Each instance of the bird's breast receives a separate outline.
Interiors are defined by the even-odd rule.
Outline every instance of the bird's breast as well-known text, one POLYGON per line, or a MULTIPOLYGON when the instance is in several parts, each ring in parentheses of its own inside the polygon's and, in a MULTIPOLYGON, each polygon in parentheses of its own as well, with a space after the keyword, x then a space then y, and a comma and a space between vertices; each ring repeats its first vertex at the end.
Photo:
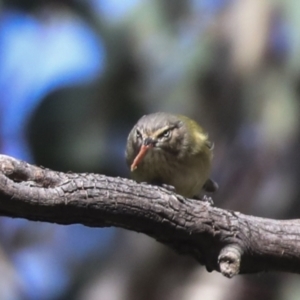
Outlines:
POLYGON ((139 182, 162 183, 174 186, 177 193, 187 197, 192 197, 199 193, 205 182, 208 178, 210 169, 210 157, 204 153, 188 158, 180 159, 175 155, 166 152, 160 149, 151 149, 145 156, 137 168, 137 169, 132 172, 132 177, 139 182))

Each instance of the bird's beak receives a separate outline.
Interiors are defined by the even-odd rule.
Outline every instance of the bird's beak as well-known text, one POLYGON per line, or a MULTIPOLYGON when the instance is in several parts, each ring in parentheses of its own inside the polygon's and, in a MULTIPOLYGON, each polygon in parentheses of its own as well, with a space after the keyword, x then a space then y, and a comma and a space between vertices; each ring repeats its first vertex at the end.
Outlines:
POLYGON ((144 140, 139 152, 135 158, 130 168, 132 172, 133 171, 138 167, 138 165, 142 160, 146 154, 149 148, 152 148, 154 145, 154 140, 148 137, 144 140))

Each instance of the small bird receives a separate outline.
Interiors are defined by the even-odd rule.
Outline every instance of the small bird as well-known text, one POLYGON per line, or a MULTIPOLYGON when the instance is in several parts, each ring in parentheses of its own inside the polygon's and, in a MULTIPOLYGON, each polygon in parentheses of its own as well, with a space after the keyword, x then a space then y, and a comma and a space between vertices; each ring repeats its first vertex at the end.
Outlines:
POLYGON ((127 141, 126 154, 126 161, 131 171, 131 177, 138 182, 144 182, 166 186, 173 186, 178 194, 186 197, 199 199, 201 190, 208 192, 213 192, 217 190, 218 186, 213 180, 209 179, 211 167, 213 144, 208 140, 208 136, 198 124, 194 121, 185 116, 172 114, 161 112, 151 114, 141 117, 129 134, 127 141))

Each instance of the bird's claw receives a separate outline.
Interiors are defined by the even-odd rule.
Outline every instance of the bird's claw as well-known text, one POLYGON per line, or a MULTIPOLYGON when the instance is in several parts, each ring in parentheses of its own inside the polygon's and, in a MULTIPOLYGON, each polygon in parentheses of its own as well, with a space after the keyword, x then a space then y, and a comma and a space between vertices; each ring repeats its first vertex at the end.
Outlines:
POLYGON ((203 201, 207 202, 212 206, 214 206, 214 203, 212 198, 207 196, 208 195, 203 195, 202 199, 200 200, 203 201))
POLYGON ((208 195, 203 195, 202 197, 200 196, 195 196, 192 198, 198 200, 202 201, 207 202, 209 205, 214 206, 214 203, 212 198, 207 196, 208 195))
POLYGON ((175 192, 176 192, 176 188, 174 186, 166 184, 162 183, 164 184, 161 184, 161 188, 162 187, 168 190, 168 191, 175 192))
POLYGON ((166 189, 167 190, 172 192, 176 192, 176 188, 174 186, 163 183, 155 182, 150 182, 152 183, 146 182, 140 182, 141 184, 148 185, 150 184, 151 185, 159 186, 166 189))

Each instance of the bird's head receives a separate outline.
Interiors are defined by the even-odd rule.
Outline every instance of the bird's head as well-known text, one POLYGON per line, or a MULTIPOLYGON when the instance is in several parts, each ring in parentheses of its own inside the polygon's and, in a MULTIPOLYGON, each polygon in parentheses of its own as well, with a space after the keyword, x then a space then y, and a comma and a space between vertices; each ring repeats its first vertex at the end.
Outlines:
POLYGON ((174 155, 174 157, 181 158, 195 151, 207 141, 207 137, 203 132, 201 127, 197 125, 198 124, 187 117, 160 112, 143 116, 133 128, 129 135, 127 145, 127 150, 126 157, 134 157, 134 160, 130 162, 131 171, 134 171, 150 150, 152 153, 159 152, 166 155, 174 155))

